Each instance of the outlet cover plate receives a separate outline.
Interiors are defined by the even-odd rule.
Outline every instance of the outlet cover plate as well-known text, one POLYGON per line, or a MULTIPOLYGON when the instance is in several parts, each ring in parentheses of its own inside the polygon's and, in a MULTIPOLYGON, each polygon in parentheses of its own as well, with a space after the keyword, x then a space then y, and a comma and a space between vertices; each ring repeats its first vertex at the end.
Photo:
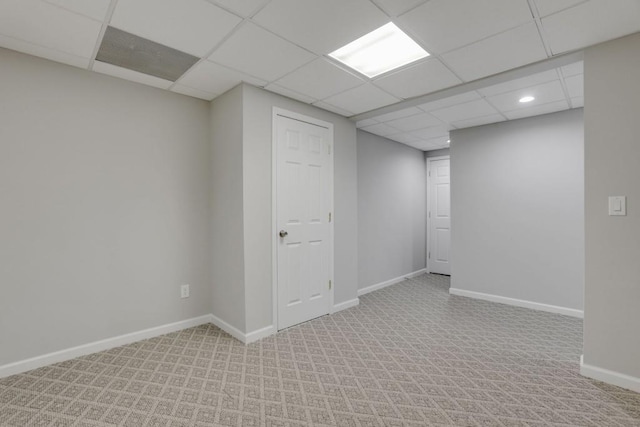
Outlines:
POLYGON ((181 286, 181 298, 189 298, 190 294, 190 288, 188 284, 184 284, 182 285, 181 286))

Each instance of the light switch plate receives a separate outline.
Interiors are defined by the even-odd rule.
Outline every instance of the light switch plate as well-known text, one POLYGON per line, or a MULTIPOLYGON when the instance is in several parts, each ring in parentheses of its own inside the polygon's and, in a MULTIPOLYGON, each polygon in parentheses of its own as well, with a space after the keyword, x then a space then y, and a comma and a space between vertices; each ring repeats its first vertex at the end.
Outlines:
POLYGON ((609 216, 626 216, 626 196, 609 196, 609 216))

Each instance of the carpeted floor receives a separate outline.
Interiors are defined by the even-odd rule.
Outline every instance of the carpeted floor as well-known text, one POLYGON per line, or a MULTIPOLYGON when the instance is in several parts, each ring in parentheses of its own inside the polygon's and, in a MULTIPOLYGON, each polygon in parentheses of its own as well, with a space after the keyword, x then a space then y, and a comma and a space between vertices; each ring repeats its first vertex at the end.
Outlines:
POLYGON ((209 324, 39 369, 0 380, 0 425, 5 426, 316 426, 416 426, 435 425, 478 426, 640 426, 640 394, 582 378, 578 373, 582 342, 582 320, 448 295, 448 277, 425 275, 361 297, 360 306, 294 327, 247 347, 209 324))

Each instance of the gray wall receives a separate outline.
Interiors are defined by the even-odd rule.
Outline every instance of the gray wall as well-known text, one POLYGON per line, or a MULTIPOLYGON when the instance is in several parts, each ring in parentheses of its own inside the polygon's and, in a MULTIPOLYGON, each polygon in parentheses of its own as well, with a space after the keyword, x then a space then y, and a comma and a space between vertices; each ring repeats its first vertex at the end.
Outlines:
POLYGON ((0 49, 0 245, 0 365, 99 340, 210 313, 209 177, 209 104, 187 97, 0 49), (178 295, 181 283, 191 284, 191 298, 182 300, 178 295))
POLYGON ((247 85, 240 85, 212 102, 213 185, 212 189, 213 211, 213 314, 246 334, 273 325, 272 276, 272 134, 273 108, 278 107, 326 121, 334 124, 334 209, 335 255, 334 276, 336 304, 357 298, 357 181, 356 130, 353 122, 332 113, 247 85))
POLYGON ((244 213, 246 306, 246 331, 250 332, 272 325, 272 193, 272 133, 273 107, 278 107, 333 123, 334 127, 334 248, 334 258, 335 304, 357 298, 358 273, 357 268, 357 182, 356 129, 354 123, 338 115, 247 85, 243 85, 243 115, 244 119, 243 138, 244 213))
POLYGON ((0 220, 0 285, 0 365, 140 330, 211 313, 246 333, 271 325, 271 125, 273 105, 332 122, 335 127, 335 303, 357 297, 357 189, 356 132, 354 124, 343 117, 249 86, 239 86, 211 103, 1 49, 0 62, 4 79, 0 82, 0 198, 2 205, 0 220), (191 285, 191 298, 180 300, 178 287, 185 282, 191 285))
POLYGON ((242 212, 244 207, 243 198, 243 147, 242 143, 243 121, 242 86, 238 86, 214 100, 211 105, 211 139, 212 149, 211 164, 212 172, 210 192, 212 236, 211 234, 212 254, 210 263, 212 271, 212 314, 241 331, 245 331, 246 325, 245 296, 244 229, 242 212))
POLYGON ((358 190, 358 288, 362 289, 425 268, 425 222, 426 168, 423 152, 400 143, 362 131, 357 131, 358 190))
POLYGON ((640 378, 640 310, 638 306, 640 299, 640 185, 640 127, 638 101, 640 97, 640 83, 637 78, 640 67, 640 33, 587 49, 585 53, 585 85, 586 249, 586 266, 584 344, 584 360, 586 364, 640 378), (608 197, 626 195, 628 215, 624 217, 608 217, 608 197))
POLYGON ((584 263, 584 224, 583 111, 579 109, 559 113, 451 132, 452 194, 452 287, 460 289, 579 310, 583 309, 584 263))

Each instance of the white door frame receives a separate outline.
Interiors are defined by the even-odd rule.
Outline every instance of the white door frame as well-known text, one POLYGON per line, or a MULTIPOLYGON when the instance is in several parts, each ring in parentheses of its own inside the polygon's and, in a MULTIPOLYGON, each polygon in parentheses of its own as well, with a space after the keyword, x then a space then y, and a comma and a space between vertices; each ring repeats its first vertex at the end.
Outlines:
POLYGON ((431 273, 430 264, 429 253, 431 246, 431 219, 430 215, 431 209, 431 196, 430 192, 431 184, 431 178, 432 162, 440 160, 450 160, 450 155, 431 157, 427 158, 427 225, 426 254, 425 252, 426 260, 426 267, 427 273, 431 273))
POLYGON ((329 161, 329 184, 330 188, 329 207, 332 217, 329 223, 329 237, 330 241, 329 250, 329 276, 332 283, 329 293, 329 314, 333 314, 334 310, 334 291, 335 287, 334 272, 334 223, 335 219, 334 202, 334 128, 332 123, 326 122, 307 116, 277 107, 273 107, 272 125, 272 236, 272 320, 274 330, 277 334, 278 328, 278 247, 279 239, 277 235, 278 231, 277 218, 277 162, 278 146, 277 120, 278 116, 284 117, 329 129, 331 136, 329 142, 330 151, 331 155, 329 161))

